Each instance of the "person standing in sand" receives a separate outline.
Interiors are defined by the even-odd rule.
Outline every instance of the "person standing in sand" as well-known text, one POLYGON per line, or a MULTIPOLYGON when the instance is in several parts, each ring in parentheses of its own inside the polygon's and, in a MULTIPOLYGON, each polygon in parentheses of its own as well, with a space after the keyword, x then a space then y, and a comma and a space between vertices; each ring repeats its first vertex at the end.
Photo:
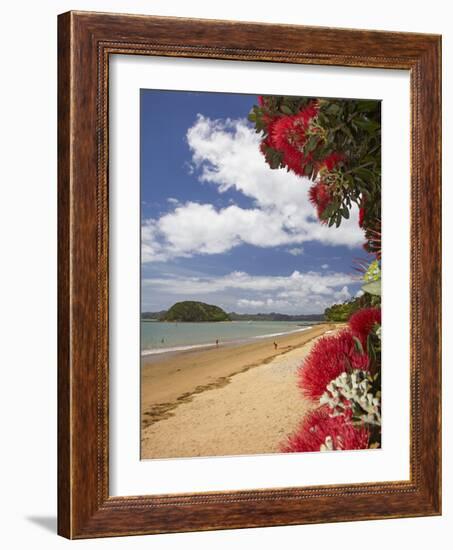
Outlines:
POLYGON ((219 341, 220 340, 216 339, 216 347, 220 346, 219 345, 219 341))
POLYGON ((275 351, 276 350, 278 349, 278 345, 277 342, 274 341, 273 343, 275 351))

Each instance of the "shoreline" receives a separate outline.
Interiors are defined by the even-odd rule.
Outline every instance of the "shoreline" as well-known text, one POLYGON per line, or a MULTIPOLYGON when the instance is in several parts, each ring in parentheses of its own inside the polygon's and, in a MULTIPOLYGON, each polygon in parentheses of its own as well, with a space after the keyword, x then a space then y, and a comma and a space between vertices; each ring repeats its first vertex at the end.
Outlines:
POLYGON ((142 406, 141 459, 155 459, 276 453, 286 436, 293 432, 303 417, 313 406, 312 402, 303 397, 297 385, 297 372, 301 363, 319 337, 342 326, 334 323, 324 323, 306 331, 234 347, 180 353, 158 363, 151 363, 143 366, 142 406), (278 350, 274 350, 273 343, 274 339, 278 344, 278 350))
MULTIPOLYGON (((251 336, 247 338, 241 338, 230 340, 221 341, 218 346, 213 342, 175 345, 174 347, 168 348, 151 348, 142 350, 140 355, 142 359, 150 357, 159 356, 193 350, 199 351, 204 349, 215 348, 222 348, 226 346, 237 346, 241 345, 252 344, 256 341, 264 339, 275 338, 303 332, 321 325, 328 324, 324 322, 314 322, 309 325, 293 325, 298 328, 284 332, 273 333, 251 336)), ((236 322, 240 322, 244 323, 244 321, 233 321, 236 322)))
MULTIPOLYGON (((213 348, 195 349, 185 351, 147 356, 141 356, 141 415, 142 437, 142 458, 150 458, 150 452, 145 450, 143 444, 149 438, 150 430, 154 431, 161 424, 163 430, 173 416, 178 415, 181 409, 198 397, 203 396, 230 385, 233 380, 253 369, 255 377, 260 375, 259 369, 301 348, 298 358, 294 357, 292 361, 300 362, 307 351, 307 345, 316 338, 340 326, 334 323, 323 323, 304 330, 274 337, 264 338, 236 345, 225 345, 213 348), (274 349, 273 341, 277 342, 278 350, 274 349)), ((203 430, 195 421, 192 431, 203 430)), ((156 455, 152 453, 154 457, 164 458, 166 455, 156 455)), ((189 456, 182 454, 173 456, 189 456)))

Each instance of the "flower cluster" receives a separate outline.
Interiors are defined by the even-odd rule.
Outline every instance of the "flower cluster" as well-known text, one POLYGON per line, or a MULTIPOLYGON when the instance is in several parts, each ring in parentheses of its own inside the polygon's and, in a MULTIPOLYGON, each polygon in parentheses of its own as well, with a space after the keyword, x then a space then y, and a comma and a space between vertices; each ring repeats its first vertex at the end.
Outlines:
POLYGON ((271 169, 285 168, 314 182, 309 192, 309 197, 321 222, 338 228, 343 219, 349 219, 354 204, 359 207, 359 225, 365 232, 365 249, 380 259, 380 206, 381 172, 380 137, 381 131, 379 102, 362 100, 340 100, 320 98, 307 98, 288 96, 258 96, 258 103, 249 114, 249 120, 255 124, 256 131, 262 134, 260 149, 271 169))
POLYGON ((357 337, 360 341, 363 347, 366 348, 368 336, 370 335, 376 325, 381 325, 381 309, 376 307, 371 307, 369 308, 364 308, 359 310, 352 315, 349 320, 349 325, 353 336, 357 337))
MULTIPOLYGON (((272 168, 275 161, 275 153, 277 152, 282 165, 299 176, 315 174, 319 174, 319 178, 309 191, 309 200, 317 210, 318 218, 324 223, 328 222, 322 217, 326 209, 332 202, 331 186, 342 175, 334 169, 340 164, 345 162, 345 156, 335 151, 319 158, 315 158, 316 151, 320 150, 325 140, 322 127, 318 125, 316 119, 319 107, 317 102, 312 102, 295 115, 278 115, 273 117, 267 116, 267 137, 262 141, 260 149, 272 168)), ((265 105, 262 98, 260 104, 265 105)))
POLYGON ((322 451, 352 449, 361 449, 380 446, 381 403, 379 374, 370 370, 376 359, 376 349, 366 345, 373 334, 380 341, 377 334, 380 329, 381 313, 379 308, 365 308, 358 311, 351 316, 348 329, 331 336, 324 336, 317 341, 298 371, 299 385, 304 396, 318 404, 318 408, 307 415, 297 431, 289 437, 282 447, 287 452, 322 451))
POLYGON ((367 426, 355 426, 343 416, 331 416, 327 407, 322 407, 308 413, 305 417, 295 434, 288 437, 281 447, 283 452, 310 452, 334 450, 350 450, 365 449, 369 447, 370 431, 367 426))
POLYGON ((354 370, 350 372, 344 372, 339 376, 328 384, 324 393, 321 397, 319 401, 321 405, 327 405, 330 411, 331 416, 337 416, 342 415, 356 423, 363 423, 380 425, 381 421, 381 409, 380 394, 375 395, 373 392, 373 381, 369 374, 360 370, 354 370))
POLYGON ((369 265, 365 273, 364 274, 363 278, 365 282, 370 282, 377 281, 381 279, 381 272, 379 263, 376 259, 369 264, 369 265))
POLYGON ((313 400, 318 400, 323 394, 329 382, 337 377, 347 369, 362 370, 367 371, 369 364, 369 359, 367 355, 358 351, 352 334, 349 330, 345 330, 333 336, 325 336, 319 339, 315 344, 299 370, 299 386, 305 396, 313 400))
POLYGON ((261 150, 265 157, 267 162, 271 165, 271 159, 268 153, 270 148, 281 153, 282 159, 282 163, 290 170, 299 175, 303 175, 305 171, 306 166, 313 161, 313 152, 305 151, 305 146, 310 135, 317 133, 316 127, 313 122, 318 112, 317 102, 313 102, 296 114, 292 115, 267 116, 267 136, 262 143, 261 150))
POLYGON ((331 202, 332 198, 330 193, 329 188, 324 182, 319 181, 309 189, 309 199, 312 204, 316 208, 318 217, 322 223, 327 223, 327 220, 323 219, 323 215, 326 209, 331 202))

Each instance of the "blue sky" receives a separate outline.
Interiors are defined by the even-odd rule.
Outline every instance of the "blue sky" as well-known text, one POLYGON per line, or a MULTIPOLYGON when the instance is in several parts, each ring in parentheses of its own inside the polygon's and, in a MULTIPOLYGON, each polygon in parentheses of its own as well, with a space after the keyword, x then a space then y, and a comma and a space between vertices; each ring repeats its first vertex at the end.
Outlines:
POLYGON ((316 313, 333 303, 355 295, 360 285, 352 267, 354 258, 366 258, 361 246, 363 237, 355 216, 340 229, 321 227, 307 198, 310 182, 282 170, 270 170, 258 150, 259 137, 245 118, 258 97, 253 95, 149 90, 141 90, 141 209, 142 231, 142 311, 164 310, 179 300, 199 300, 218 305, 229 311, 250 312, 316 313))

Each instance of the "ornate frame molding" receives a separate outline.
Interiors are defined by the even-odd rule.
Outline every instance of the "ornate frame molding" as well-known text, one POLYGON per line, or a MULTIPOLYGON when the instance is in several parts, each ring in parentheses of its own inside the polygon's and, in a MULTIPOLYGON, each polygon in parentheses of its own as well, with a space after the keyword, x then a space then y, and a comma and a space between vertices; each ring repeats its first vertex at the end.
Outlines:
POLYGON ((440 145, 440 37, 431 35, 156 17, 70 12, 59 16, 59 382, 59 533, 69 538, 78 538, 183 531, 431 515, 440 514, 441 485, 440 408, 441 391, 440 370, 440 243, 440 145), (404 69, 411 72, 411 455, 411 476, 409 481, 155 496, 109 497, 108 481, 108 105, 109 59, 110 54, 184 57, 404 69), (320 44, 319 51, 313 51, 313 44, 320 44))

